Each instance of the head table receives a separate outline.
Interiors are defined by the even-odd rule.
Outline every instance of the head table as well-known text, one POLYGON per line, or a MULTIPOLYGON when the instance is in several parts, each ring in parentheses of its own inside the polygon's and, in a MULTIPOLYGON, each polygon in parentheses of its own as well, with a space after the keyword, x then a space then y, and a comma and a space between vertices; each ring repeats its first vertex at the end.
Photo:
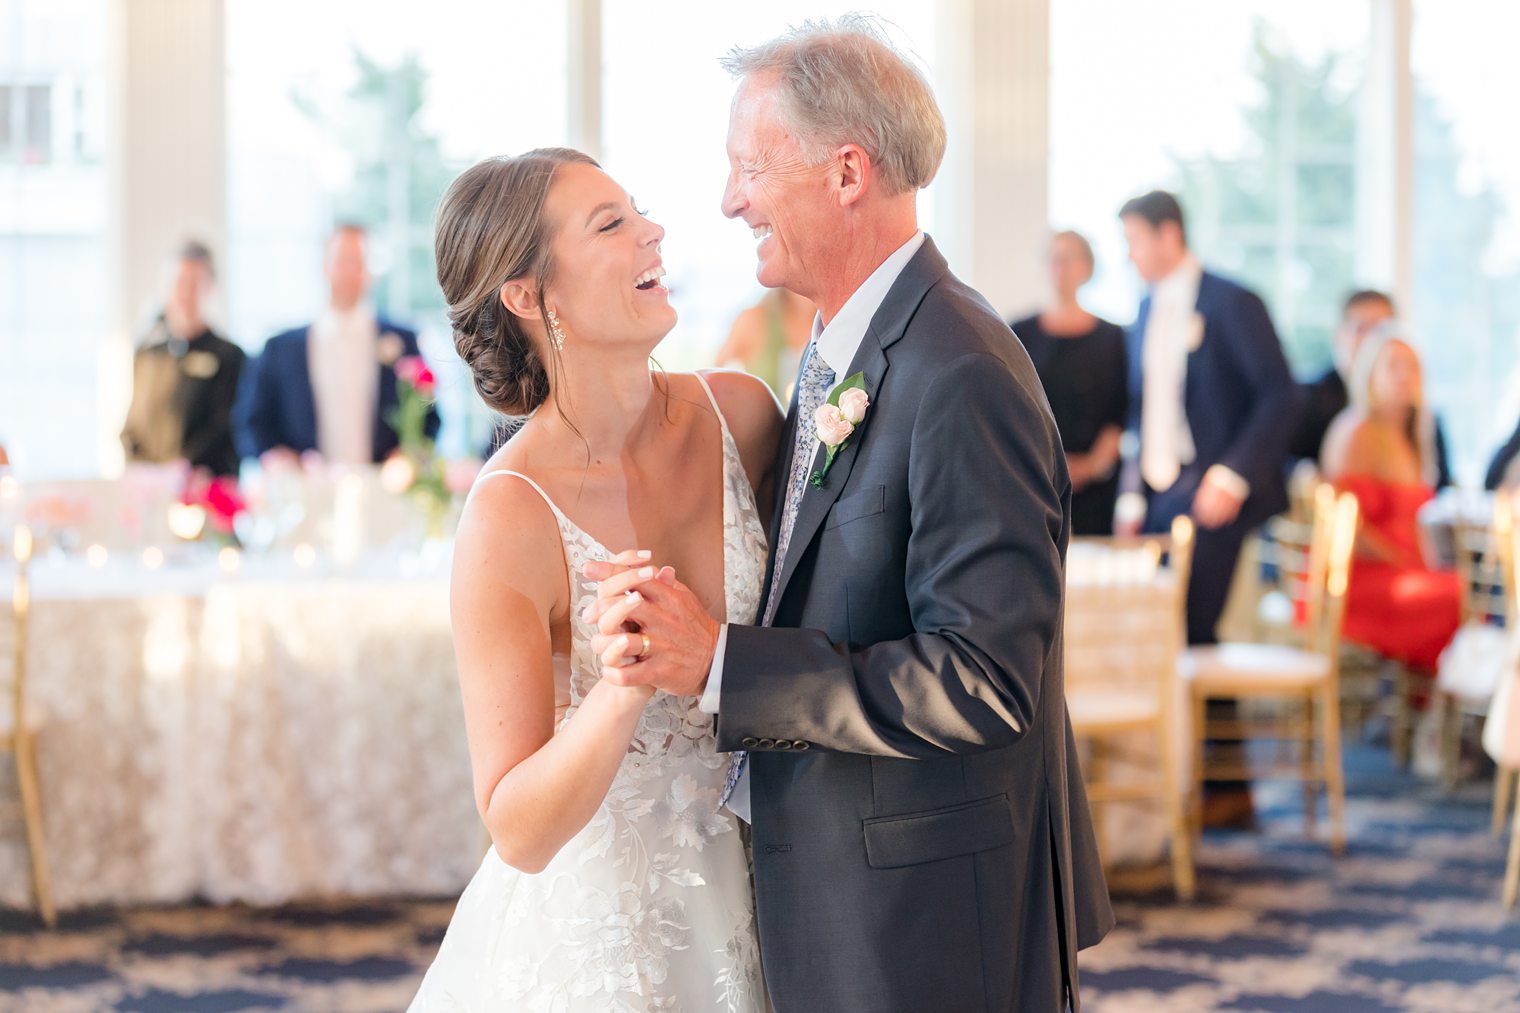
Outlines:
MULTIPOLYGON (((391 550, 361 556, 340 567, 323 553, 251 555, 199 552, 184 558, 119 553, 37 559, 32 566, 33 605, 27 695, 46 715, 39 741, 47 851, 59 906, 172 902, 195 898, 268 904, 311 895, 450 894, 467 882, 484 849, 474 803, 448 620, 446 545, 429 552, 391 550)), ((0 847, 0 901, 28 904, 25 848, 7 839, 0 847)))
MULTIPOLYGON (((469 880, 486 845, 473 794, 448 618, 448 544, 427 538, 397 497, 384 495, 373 472, 280 489, 280 480, 265 482, 242 534, 257 552, 165 542, 163 480, 150 473, 121 482, 67 483, 29 491, 27 518, 52 528, 54 548, 33 560, 28 696, 46 716, 40 739, 40 766, 48 856, 58 905, 170 903, 192 898, 270 904, 311 896, 457 893, 469 880)), ((1092 546, 1073 546, 1066 608, 1068 688, 1102 676, 1118 622, 1137 648, 1154 638, 1150 600, 1116 604, 1113 589, 1102 587, 1092 546)), ((1150 805, 1116 804, 1102 824, 1106 860, 1118 864, 1155 862, 1165 848, 1163 821, 1150 805)), ((18 840, 0 837, 0 903, 29 904, 26 851, 18 840)), ((1156 763, 1153 743, 1139 735, 1109 759, 1110 774, 1139 777, 1156 763)), ((1127 589, 1126 594, 1166 595, 1163 579, 1127 589)), ((0 488, 0 516, 15 492, 0 488)))

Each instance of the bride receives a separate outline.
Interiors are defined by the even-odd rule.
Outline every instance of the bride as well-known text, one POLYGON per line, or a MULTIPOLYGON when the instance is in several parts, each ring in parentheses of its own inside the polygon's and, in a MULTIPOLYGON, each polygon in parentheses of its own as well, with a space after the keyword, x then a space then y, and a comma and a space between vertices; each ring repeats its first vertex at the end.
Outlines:
POLYGON ((485 403, 503 414, 530 418, 485 467, 462 514, 454 556, 451 610, 477 805, 494 843, 462 898, 412 1011, 764 1010, 746 853, 734 817, 718 804, 726 764, 697 700, 603 682, 589 641, 597 631, 583 613, 596 595, 581 569, 594 559, 645 568, 649 556, 611 553, 606 546, 645 545, 684 576, 671 592, 694 595, 718 621, 753 622, 761 594, 767 548, 756 495, 767 496, 781 410, 765 384, 739 373, 651 374, 648 355, 675 324, 659 252, 664 233, 590 157, 568 149, 544 149, 477 163, 451 184, 437 212, 436 259, 457 346, 485 403))

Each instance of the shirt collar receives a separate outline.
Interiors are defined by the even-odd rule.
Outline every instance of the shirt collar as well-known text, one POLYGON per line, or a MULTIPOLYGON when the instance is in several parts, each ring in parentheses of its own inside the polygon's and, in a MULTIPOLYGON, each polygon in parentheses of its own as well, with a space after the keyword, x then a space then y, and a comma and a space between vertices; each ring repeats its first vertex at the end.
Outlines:
POLYGON ((326 306, 317 319, 312 329, 313 334, 322 338, 331 339, 363 332, 376 326, 376 317, 372 304, 362 301, 348 310, 339 310, 330 305, 326 306))
POLYGON ((1153 298, 1155 302, 1173 305, 1181 303, 1191 309, 1196 302, 1202 270, 1199 262, 1189 251, 1169 274, 1156 283, 1153 289, 1153 298))
POLYGON ((822 325, 821 316, 815 317, 813 335, 817 354, 838 376, 853 361, 874 317, 896 280, 924 243, 925 234, 918 230, 909 240, 887 257, 855 291, 826 327, 822 325))

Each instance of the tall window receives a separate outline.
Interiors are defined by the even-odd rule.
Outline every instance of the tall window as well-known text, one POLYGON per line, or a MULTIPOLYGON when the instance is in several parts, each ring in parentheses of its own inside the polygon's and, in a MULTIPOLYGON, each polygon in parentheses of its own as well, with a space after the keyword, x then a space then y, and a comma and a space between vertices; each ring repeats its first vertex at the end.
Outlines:
MULTIPOLYGON (((720 214, 721 193, 728 171, 725 149, 728 115, 735 84, 717 63, 733 46, 758 44, 810 18, 829 17, 861 8, 859 4, 794 0, 758 5, 716 5, 700 0, 674 0, 654 8, 636 4, 604 5, 605 166, 667 231, 662 253, 680 322, 656 354, 667 368, 710 366, 736 315, 764 293, 755 279, 754 241, 747 227, 720 214)), ((900 0, 880 0, 870 6, 895 44, 918 57, 933 83, 934 4, 900 0)), ((921 219, 932 229, 932 198, 927 191, 920 199, 921 219)))
POLYGON ((1369 13, 1364 3, 1325 3, 1318 0, 1253 0, 1208 4, 1169 0, 1143 4, 1120 0, 1052 0, 1050 215, 1053 226, 1079 228, 1093 241, 1100 264, 1087 294, 1093 310, 1122 323, 1132 321, 1142 291, 1128 263, 1116 212, 1127 198, 1158 186, 1176 191, 1185 206, 1190 244, 1206 265, 1245 282, 1265 298, 1292 363, 1302 373, 1326 367, 1341 297, 1357 283, 1354 264, 1357 103, 1364 76, 1369 13))
POLYGON ((1427 395, 1442 413, 1458 476, 1470 485, 1480 479, 1489 456, 1520 420, 1520 133, 1515 126, 1515 98, 1520 95, 1520 66, 1511 50, 1520 33, 1520 7, 1473 0, 1422 0, 1416 3, 1412 61, 1415 78, 1415 192, 1413 229, 1416 336, 1425 355, 1427 395))
POLYGON ((470 408, 474 399, 452 349, 433 264, 432 219, 438 201, 452 176, 482 157, 564 142, 565 127, 565 4, 484 4, 463 0, 436 0, 428 5, 364 0, 228 0, 229 323, 233 338, 255 351, 275 332, 310 321, 324 302, 322 259, 325 240, 336 221, 356 221, 369 227, 376 310, 420 331, 425 352, 439 369, 446 452, 461 453, 484 447, 490 422, 470 408))
POLYGON ((105 132, 106 3, 102 0, 0 0, 0 439, 24 475, 45 477, 93 475, 98 467, 97 391, 109 289, 107 242, 109 186, 104 162, 105 132))

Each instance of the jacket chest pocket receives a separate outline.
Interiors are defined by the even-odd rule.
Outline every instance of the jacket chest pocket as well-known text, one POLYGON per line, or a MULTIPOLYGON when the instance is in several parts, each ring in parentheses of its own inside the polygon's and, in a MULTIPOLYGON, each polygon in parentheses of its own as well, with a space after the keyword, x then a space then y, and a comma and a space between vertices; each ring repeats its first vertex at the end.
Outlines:
POLYGON ((834 504, 829 513, 823 529, 829 530, 854 521, 880 514, 885 510, 885 487, 878 485, 868 487, 841 499, 834 504))

